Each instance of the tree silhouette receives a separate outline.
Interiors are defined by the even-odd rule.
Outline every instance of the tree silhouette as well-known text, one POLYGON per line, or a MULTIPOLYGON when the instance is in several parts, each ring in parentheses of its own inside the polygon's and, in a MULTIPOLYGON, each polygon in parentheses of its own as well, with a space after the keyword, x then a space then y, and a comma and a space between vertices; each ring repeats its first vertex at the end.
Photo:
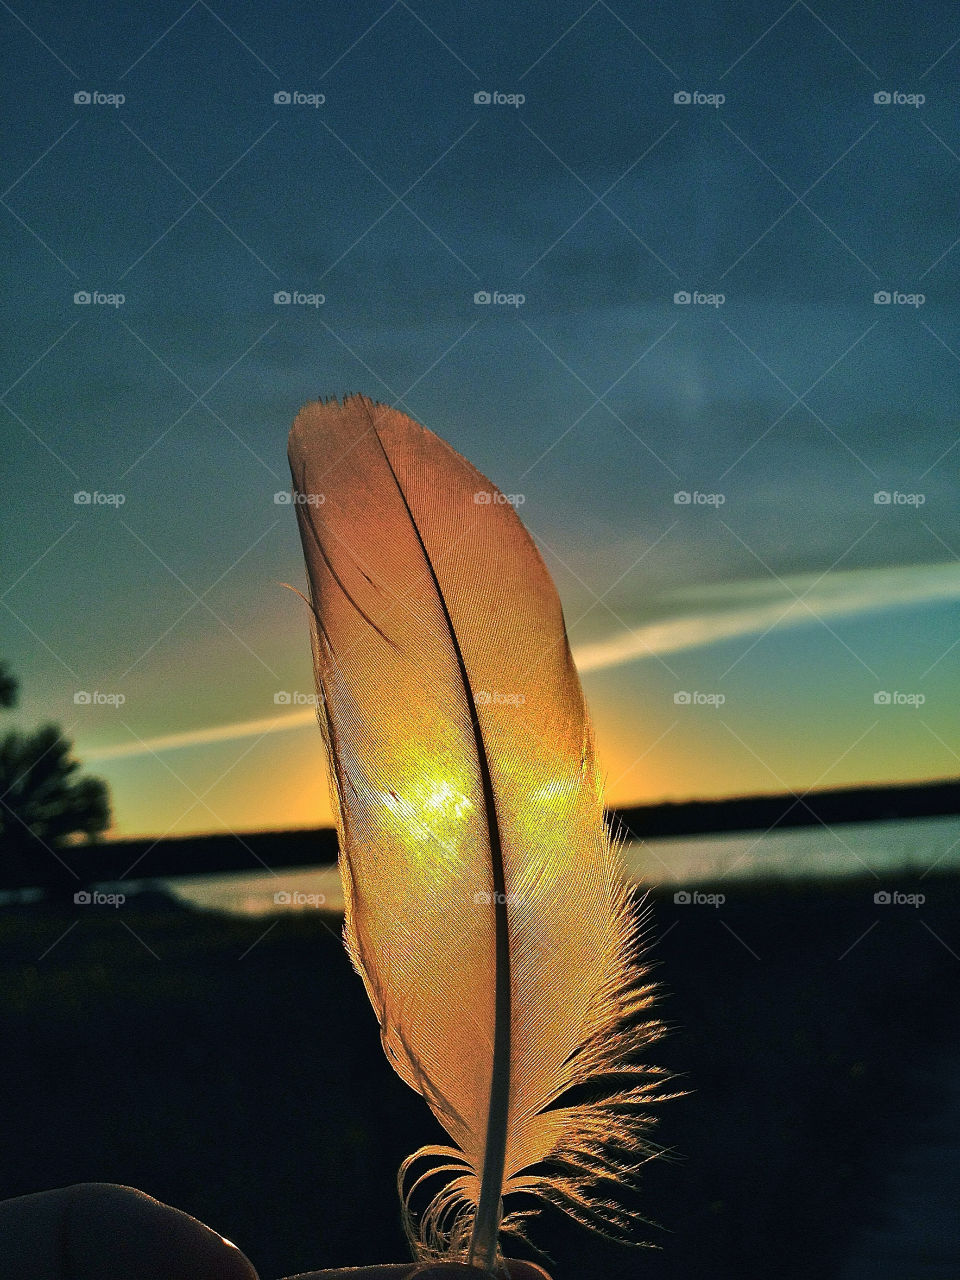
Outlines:
POLYGON ((0 661, 0 708, 10 708, 15 705, 18 687, 18 683, 5 662, 0 661))
MULTIPOLYGON (((0 738, 0 886, 36 886, 57 897, 81 887, 82 881, 69 870, 69 849, 83 839, 95 841, 110 824, 109 790, 103 780, 77 775, 81 765, 72 756, 72 744, 56 724, 47 724, 31 733, 12 731, 0 738)), ((0 663, 0 706, 13 707, 18 685, 5 664, 0 663)))

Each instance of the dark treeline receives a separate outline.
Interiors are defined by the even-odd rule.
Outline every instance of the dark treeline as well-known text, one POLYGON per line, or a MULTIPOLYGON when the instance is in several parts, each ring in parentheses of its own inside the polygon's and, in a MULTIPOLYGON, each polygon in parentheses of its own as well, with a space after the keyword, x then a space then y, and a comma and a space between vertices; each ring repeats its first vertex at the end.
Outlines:
MULTIPOLYGON (((0 890, 39 887, 59 897, 88 885, 108 881, 316 866, 333 862, 336 857, 336 834, 330 827, 311 830, 114 841, 57 848, 55 855, 38 841, 33 849, 19 849, 15 858, 0 856, 0 890)), ((639 838, 792 827, 822 823, 827 825, 956 814, 960 813, 960 780, 937 783, 814 791, 799 799, 790 794, 650 805, 610 811, 614 826, 639 838)))
POLYGON ((68 897, 86 886, 97 883, 228 872, 239 873, 322 865, 336 861, 337 839, 333 828, 312 830, 210 835, 178 838, 125 840, 58 847, 54 852, 36 840, 33 847, 20 849, 16 858, 9 859, 0 854, 0 890, 39 888, 56 897, 68 897))
POLYGON ((612 817, 634 836, 640 838, 805 826, 819 823, 834 824, 904 819, 960 814, 960 779, 943 782, 812 791, 805 795, 770 795, 640 806, 613 811, 612 817))

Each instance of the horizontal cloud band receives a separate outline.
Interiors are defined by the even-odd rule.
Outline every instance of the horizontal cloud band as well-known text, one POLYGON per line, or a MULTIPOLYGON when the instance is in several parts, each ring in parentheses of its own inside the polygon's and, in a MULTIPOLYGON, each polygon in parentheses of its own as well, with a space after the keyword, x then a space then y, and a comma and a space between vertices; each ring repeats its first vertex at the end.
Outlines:
MULTIPOLYGON (((584 674, 612 668, 647 657, 705 647, 733 639, 820 621, 825 623, 908 606, 923 606, 960 600, 960 562, 942 564, 842 571, 740 582, 702 589, 700 596, 735 604, 731 607, 648 622, 611 637, 573 649, 579 671, 584 674)), ((103 761, 206 745, 289 730, 316 724, 316 710, 310 708, 269 717, 195 729, 81 752, 86 761, 103 761)))

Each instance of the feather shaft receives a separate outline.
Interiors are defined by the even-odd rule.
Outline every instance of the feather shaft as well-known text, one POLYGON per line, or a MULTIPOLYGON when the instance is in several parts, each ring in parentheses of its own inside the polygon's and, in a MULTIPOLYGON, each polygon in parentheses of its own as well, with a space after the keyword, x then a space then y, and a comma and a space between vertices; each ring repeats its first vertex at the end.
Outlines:
POLYGON ((495 1262, 501 1215, 503 1174, 506 1154, 509 1105, 511 1049, 511 969, 509 927, 502 845, 490 769, 473 689, 466 670, 463 655, 435 569, 386 450, 384 456, 420 546, 433 584, 436 590, 455 656, 469 712, 479 765, 490 848, 495 920, 495 1019, 492 1072, 483 1167, 476 1218, 467 1255, 468 1264, 491 1270, 495 1262))

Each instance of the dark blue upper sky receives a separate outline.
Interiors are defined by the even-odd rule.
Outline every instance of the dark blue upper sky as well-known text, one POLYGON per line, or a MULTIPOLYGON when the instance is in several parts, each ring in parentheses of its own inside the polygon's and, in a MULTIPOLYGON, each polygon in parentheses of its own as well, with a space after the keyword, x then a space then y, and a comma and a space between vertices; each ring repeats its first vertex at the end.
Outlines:
POLYGON ((259 6, 198 0, 193 5, 16 5, 4 9, 6 146, 3 162, 3 358, 5 650, 23 679, 22 721, 58 718, 112 781, 121 830, 309 822, 322 788, 285 796, 286 779, 316 774, 319 749, 308 728, 251 742, 251 725, 281 712, 274 691, 311 688, 304 618, 278 581, 302 581, 294 518, 273 496, 286 488, 285 431, 305 399, 359 390, 400 407, 445 436, 522 505, 559 585, 617 800, 955 772, 960 579, 957 498, 960 365, 958 15, 950 5, 646 4, 375 3, 259 6), (677 712, 674 691, 730 689, 722 720, 677 712), (877 711, 876 690, 926 691, 924 706, 877 711), (124 692, 124 707, 75 705, 78 689, 124 692), (75 491, 124 495, 123 505, 74 503, 75 491), (323 295, 323 305, 274 304, 279 292, 323 295), (474 302, 481 291, 523 296, 522 305, 474 302), (123 296, 122 305, 73 302, 83 292, 123 296), (323 104, 273 101, 276 93, 324 96, 323 104), (75 94, 124 95, 124 103, 74 101, 75 94), (523 103, 474 101, 476 93, 525 97, 523 103), (674 301, 683 294, 724 296, 722 303, 674 301), (219 801, 194 808, 203 781, 219 801), (194 745, 162 745, 183 732, 194 745))

